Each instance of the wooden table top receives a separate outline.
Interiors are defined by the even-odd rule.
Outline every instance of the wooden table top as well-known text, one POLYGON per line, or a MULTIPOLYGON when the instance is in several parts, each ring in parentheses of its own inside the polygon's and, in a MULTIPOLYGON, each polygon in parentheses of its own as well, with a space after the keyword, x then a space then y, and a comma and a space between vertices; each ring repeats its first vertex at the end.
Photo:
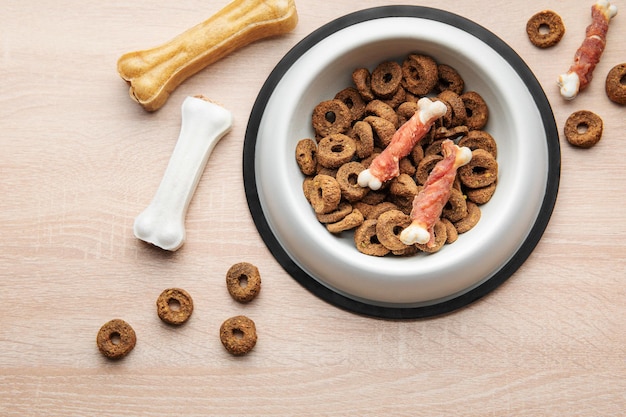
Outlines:
MULTIPOLYGON (((0 14, 0 247, 0 416, 314 415, 543 416, 619 416, 626 410, 626 146, 626 108, 608 101, 603 82, 610 68, 626 60, 626 4, 614 2, 624 10, 611 21, 607 47, 590 86, 573 101, 562 100, 555 82, 557 75, 567 70, 590 22, 591 1, 503 1, 478 6, 474 0, 450 0, 442 8, 468 18, 494 32, 524 59, 544 88, 559 128, 562 160, 560 189, 554 212, 543 237, 530 257, 508 281, 484 298, 453 313, 428 319, 399 321, 370 318, 348 312, 322 301, 293 280, 270 254, 255 227, 247 205, 242 176, 242 152, 246 125, 256 96, 271 70, 290 48, 315 29, 339 16, 369 7, 396 4, 393 0, 331 1, 296 0, 300 22, 292 33, 255 42, 229 55, 182 83, 162 109, 149 114, 129 98, 127 86, 116 72, 116 61, 123 53, 160 44, 214 14, 228 2, 186 0, 156 3, 143 0, 98 2, 63 0, 52 2, 10 2, 0 14), (139 241, 132 233, 133 220, 154 195, 179 133, 181 100, 202 93, 233 111, 234 128, 213 150, 186 217, 187 239, 182 249, 170 254, 139 241), (123 318, 135 328, 138 340, 135 349, 121 361, 109 361, 99 353, 95 341, 99 327, 112 318, 123 318), (220 345, 219 327, 226 318, 242 314, 255 320, 260 340, 253 351, 245 357, 233 357, 220 345), (230 298, 223 281, 228 267, 243 260, 257 265, 263 277, 263 291, 251 304, 241 305, 230 298), (579 109, 592 110, 604 119, 603 139, 591 149, 574 148, 565 141, 562 131, 568 115, 579 109), (183 287, 195 298, 192 320, 178 329, 162 324, 155 313, 155 299, 165 287, 183 287), (536 11, 552 9, 562 16, 567 31, 559 45, 544 51, 531 45, 525 33, 526 22, 536 11)), ((422 0, 415 5, 438 6, 422 0)))

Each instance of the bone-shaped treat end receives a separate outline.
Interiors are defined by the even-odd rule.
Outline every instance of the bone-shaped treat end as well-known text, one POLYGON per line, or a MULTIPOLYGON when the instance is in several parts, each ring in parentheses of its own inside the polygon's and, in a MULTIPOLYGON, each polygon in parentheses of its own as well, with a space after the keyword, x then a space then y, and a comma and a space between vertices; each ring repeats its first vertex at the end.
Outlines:
POLYGON ((125 53, 118 59, 117 66, 118 73, 129 85, 129 96, 148 111, 154 111, 163 106, 170 95, 182 82, 209 65, 221 59, 236 50, 248 44, 268 37, 287 33, 294 29, 298 21, 298 16, 294 0, 235 0, 204 21, 189 29, 167 42, 152 48, 125 53))
POLYGON ((135 236, 139 239, 168 251, 175 251, 183 245, 186 235, 184 223, 188 207, 212 150, 217 143, 232 127, 232 113, 226 109, 201 97, 187 97, 182 106, 182 122, 179 137, 161 182, 154 197, 146 209, 136 217, 133 228, 135 236))
POLYGON ((406 228, 401 232, 399 238, 404 244, 409 246, 415 244, 425 244, 429 242, 430 238, 430 234, 428 230, 422 225, 414 222, 406 228))

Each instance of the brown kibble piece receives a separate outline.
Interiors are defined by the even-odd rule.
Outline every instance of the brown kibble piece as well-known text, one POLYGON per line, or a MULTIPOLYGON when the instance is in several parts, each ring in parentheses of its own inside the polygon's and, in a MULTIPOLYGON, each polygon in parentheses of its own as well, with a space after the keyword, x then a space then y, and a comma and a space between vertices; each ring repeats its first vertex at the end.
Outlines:
POLYGON ((337 208, 337 209, 329 213, 323 214, 315 214, 319 222, 324 224, 331 223, 335 223, 341 220, 353 211, 353 207, 350 203, 342 201, 337 208))
POLYGON ((602 136, 603 128, 603 121, 598 115, 590 111, 584 110, 580 110, 570 115, 567 120, 564 129, 565 136, 568 142, 575 146, 585 148, 590 148, 599 142, 602 136))
POLYGON ((489 110, 487 105, 481 95, 474 91, 468 91, 460 96, 465 106, 467 117, 465 123, 469 130, 474 130, 483 129, 487 123, 489 118, 489 110))
POLYGON ((449 199, 442 212, 442 216, 453 222, 459 221, 467 215, 467 207, 465 198, 462 192, 456 188, 452 188, 451 190, 449 199))
POLYGON ((361 96, 356 88, 352 87, 348 87, 336 94, 334 98, 341 101, 350 109, 352 116, 352 120, 358 120, 362 118, 365 112, 366 103, 361 96))
POLYGON ((467 199, 479 205, 486 204, 490 200, 494 194, 496 189, 497 181, 494 181, 493 183, 487 186, 479 188, 471 189, 468 188, 466 191, 467 199))
POLYGON ((336 210, 339 205, 341 198, 341 189, 336 179, 327 175, 319 174, 314 177, 310 192, 310 202, 316 214, 324 214, 336 210))
POLYGON ((305 175, 311 175, 315 174, 317 166, 317 160, 316 156, 317 148, 317 144, 314 140, 307 138, 299 141, 296 146, 296 161, 301 171, 305 175))
POLYGON ((463 185, 470 188, 480 188, 488 186, 497 180, 498 172, 498 164, 495 158, 488 151, 481 149, 472 150, 472 158, 468 164, 461 166, 458 170, 458 175, 463 185))
POLYGON ((178 288, 170 288, 163 291, 158 298, 156 302, 158 317, 164 322, 173 325, 180 325, 188 321, 193 311, 193 301, 190 295, 185 290, 178 288))
POLYGON ((259 294, 261 287, 261 277, 258 268, 253 264, 246 262, 240 262, 231 266, 227 272, 226 277, 226 285, 229 293, 234 300, 243 303, 247 303, 251 301, 259 294))
POLYGON ((362 97, 366 102, 373 100, 375 96, 371 88, 371 75, 369 71, 365 68, 360 68, 353 71, 352 78, 357 90, 362 97))
POLYGON ((396 61, 385 61, 378 65, 371 74, 371 89, 375 95, 381 98, 389 98, 393 96, 400 87, 403 75, 401 66, 396 61))
POLYGON ((477 224, 480 219, 481 215, 481 211, 479 207, 474 203, 470 201, 466 201, 468 212, 466 217, 459 221, 454 223, 455 228, 459 234, 465 233, 473 228, 477 224))
POLYGON ((403 62, 402 66, 403 80, 403 85, 406 90, 413 94, 420 96, 427 95, 435 86, 438 80, 438 73, 437 64, 435 60, 429 56, 416 54, 410 54, 403 62))
POLYGON ((345 133, 351 125, 352 119, 352 115, 351 111, 343 101, 335 99, 324 101, 318 104, 314 109, 312 117, 312 122, 315 132, 318 137, 324 137, 332 134, 341 133, 345 133))
POLYGON ((389 249, 380 243, 376 234, 376 228, 377 220, 369 219, 366 220, 355 230, 354 237, 355 244, 358 251, 367 255, 383 257, 389 253, 389 249))
POLYGON ((454 243, 458 238, 458 233, 453 223, 449 220, 445 218, 442 218, 441 221, 444 225, 446 229, 446 243, 449 244, 454 243))
POLYGON ((346 163, 351 161, 356 152, 356 145, 354 140, 348 136, 343 134, 338 133, 327 136, 320 140, 317 150, 317 160, 320 165, 327 168, 337 168, 346 163))
POLYGON ((240 315, 238 316, 232 317, 224 321, 220 328, 220 341, 228 352, 236 356, 244 355, 251 351, 257 343, 257 336, 255 322, 245 316, 240 315))
POLYGON ((400 240, 399 236, 402 231, 411 224, 411 220, 409 216, 401 211, 397 210, 391 210, 383 213, 378 217, 376 228, 376 234, 381 244, 391 251, 400 251, 406 249, 407 246, 400 240))
POLYGON ((494 139, 488 132, 481 130, 472 130, 463 138, 459 141, 458 146, 463 147, 467 147, 473 151, 477 149, 482 149, 488 152, 495 158, 497 158, 497 145, 494 139))
POLYGON ((341 232, 353 229, 361 225, 364 221, 364 217, 362 213, 357 209, 353 209, 353 211, 341 220, 335 223, 328 224, 326 225, 327 229, 330 233, 337 234, 341 233, 341 232))
POLYGON ((100 352, 109 359, 119 359, 127 355, 136 346, 136 334, 132 327, 126 321, 119 319, 113 319, 102 326, 97 335, 97 345, 100 352))
POLYGON ((336 179, 340 186, 343 198, 350 202, 360 201, 369 191, 369 187, 362 187, 357 183, 358 175, 366 168, 359 162, 353 161, 342 165, 337 172, 336 179))
POLYGON ((605 87, 606 93, 609 99, 617 104, 624 105, 626 104, 626 63, 621 63, 612 68, 607 75, 605 83, 605 87))
POLYGON ((463 93, 464 87, 464 80, 454 68, 448 65, 444 64, 439 64, 437 68, 438 68, 438 81, 436 85, 438 92, 449 90, 459 95, 463 93))
POLYGON ((532 44, 540 48, 547 48, 556 45, 562 38, 565 32, 565 27, 561 18, 558 14, 550 10, 544 10, 533 15, 528 21, 526 27, 527 34, 532 44))

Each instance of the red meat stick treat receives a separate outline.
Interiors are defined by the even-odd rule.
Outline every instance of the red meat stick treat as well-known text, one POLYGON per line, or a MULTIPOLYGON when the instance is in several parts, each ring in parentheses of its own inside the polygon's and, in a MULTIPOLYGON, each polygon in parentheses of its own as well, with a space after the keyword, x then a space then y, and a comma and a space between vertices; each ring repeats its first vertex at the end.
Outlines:
POLYGON ((368 169, 361 172, 358 177, 358 184, 362 187, 368 187, 374 190, 378 190, 382 185, 382 183, 399 175, 399 161, 404 157, 410 153, 413 148, 428 132, 434 122, 445 114, 447 110, 446 105, 440 101, 432 101, 425 97, 419 100, 417 104, 418 108, 414 115, 395 132, 389 145, 373 160, 368 169))
POLYGON ((470 162, 472 155, 470 148, 457 146, 449 139, 442 142, 442 151, 445 158, 438 162, 429 175, 422 190, 415 196, 410 216, 412 220, 411 224, 401 232, 400 239, 405 245, 422 244, 426 243, 431 248, 435 243, 435 237, 433 231, 435 225, 440 218, 444 207, 449 199, 458 168, 470 162))
POLYGON ((558 84, 560 88, 560 94, 566 99, 570 100, 576 97, 576 95, 590 83, 593 71, 598 63, 606 45, 606 37, 608 30, 610 21, 617 13, 617 7, 613 5, 607 0, 599 0, 591 7, 592 22, 586 29, 586 37, 575 54, 573 63, 568 72, 559 76, 558 80, 558 84))

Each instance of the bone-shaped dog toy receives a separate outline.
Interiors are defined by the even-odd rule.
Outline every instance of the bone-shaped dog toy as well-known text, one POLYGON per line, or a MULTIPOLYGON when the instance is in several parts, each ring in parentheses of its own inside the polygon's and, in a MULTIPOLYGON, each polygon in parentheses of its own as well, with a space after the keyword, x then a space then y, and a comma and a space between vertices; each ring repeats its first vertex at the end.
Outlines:
POLYGON ((163 45, 150 49, 126 53, 119 58, 117 68, 120 76, 130 84, 129 95, 147 110, 152 111, 159 109, 166 101, 172 91, 185 80, 207 66, 217 61, 232 52, 250 43, 267 37, 286 33, 295 28, 298 18, 294 0, 235 0, 208 19, 182 33, 163 45))
POLYGON ((188 207, 212 150, 217 143, 232 127, 232 116, 230 111, 202 97, 187 97, 182 104, 182 123, 179 137, 161 182, 151 203, 134 221, 134 233, 137 238, 166 250, 174 251, 181 247, 185 239, 185 219, 188 207))

